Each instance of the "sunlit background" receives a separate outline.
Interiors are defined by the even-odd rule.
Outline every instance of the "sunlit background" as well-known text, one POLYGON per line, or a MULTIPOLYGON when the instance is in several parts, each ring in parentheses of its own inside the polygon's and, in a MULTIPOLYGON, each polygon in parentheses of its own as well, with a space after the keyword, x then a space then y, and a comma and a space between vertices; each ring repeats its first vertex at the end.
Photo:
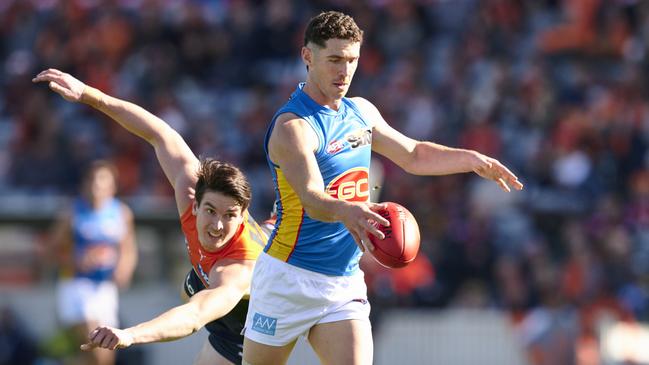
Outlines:
MULTIPOLYGON (((372 302, 376 364, 441 364, 588 365, 649 364, 647 336, 639 326, 649 319, 649 170, 647 148, 649 141, 649 2, 636 0, 329 0, 311 1, 271 0, 0 0, 0 308, 0 364, 61 364, 72 347, 60 336, 54 310, 54 288, 57 270, 48 247, 52 219, 76 194, 81 173, 93 159, 108 158, 120 168, 120 196, 135 211, 140 257, 131 289, 122 293, 121 323, 126 326, 148 319, 181 302, 177 294, 189 266, 170 188, 149 146, 87 106, 70 104, 30 79, 43 68, 56 67, 105 92, 136 103, 155 113, 180 132, 197 155, 216 157, 241 166, 253 184, 252 214, 261 220, 269 216, 274 196, 262 145, 267 123, 306 74, 299 55, 305 23, 321 10, 340 9, 352 15, 366 34, 360 61, 349 95, 363 96, 376 104, 389 124, 413 138, 473 149, 499 159, 520 177, 526 189, 508 194, 471 174, 442 177, 409 176, 389 161, 377 158, 372 171, 382 176, 380 201, 396 201, 410 209, 419 223, 422 240, 418 260, 403 270, 380 269, 371 259, 363 260, 372 302)), ((202 332, 179 342, 140 346, 119 353, 119 364, 190 364, 206 334, 202 332)), ((291 363, 312 364, 313 355, 300 348, 291 363)))

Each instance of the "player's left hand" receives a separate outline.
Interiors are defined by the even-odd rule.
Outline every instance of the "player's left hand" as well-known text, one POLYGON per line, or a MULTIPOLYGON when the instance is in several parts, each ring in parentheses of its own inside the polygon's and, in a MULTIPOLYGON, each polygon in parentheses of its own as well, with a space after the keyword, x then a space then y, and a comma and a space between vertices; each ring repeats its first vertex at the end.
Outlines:
POLYGON ((134 340, 131 334, 124 330, 106 326, 98 327, 88 334, 88 342, 80 346, 80 350, 89 351, 98 348, 103 348, 112 350, 129 347, 133 344, 134 340))
POLYGON ((476 152, 477 163, 473 170, 477 174, 483 178, 493 180, 506 192, 510 192, 511 190, 510 185, 517 190, 523 190, 523 185, 513 173, 496 159, 486 156, 476 152))
POLYGON ((80 101, 86 86, 85 84, 71 75, 55 69, 48 69, 41 72, 35 77, 32 80, 32 82, 48 82, 50 89, 59 94, 67 101, 78 102, 80 101))

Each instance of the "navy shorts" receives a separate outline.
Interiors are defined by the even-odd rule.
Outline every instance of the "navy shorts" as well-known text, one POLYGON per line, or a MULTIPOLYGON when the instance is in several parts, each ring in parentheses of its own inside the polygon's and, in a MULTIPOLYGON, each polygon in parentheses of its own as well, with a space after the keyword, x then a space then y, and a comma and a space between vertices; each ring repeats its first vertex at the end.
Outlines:
MULTIPOLYGON (((222 317, 205 325, 205 327, 209 333, 208 339, 214 350, 227 359, 235 364, 242 364, 242 359, 243 341, 244 337, 241 333, 244 327, 249 303, 249 299, 242 299, 237 304, 229 313, 222 317)), ((187 275, 183 286, 186 294, 190 297, 206 288, 193 269, 191 269, 187 275)))

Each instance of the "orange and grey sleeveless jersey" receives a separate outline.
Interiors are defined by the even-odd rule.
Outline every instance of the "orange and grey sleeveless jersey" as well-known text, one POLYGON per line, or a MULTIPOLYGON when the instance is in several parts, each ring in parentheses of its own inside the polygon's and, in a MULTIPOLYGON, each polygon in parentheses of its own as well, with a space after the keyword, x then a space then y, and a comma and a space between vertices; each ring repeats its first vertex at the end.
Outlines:
POLYGON ((335 111, 317 103, 302 91, 304 84, 300 84, 288 101, 275 115, 266 134, 265 145, 267 160, 274 180, 277 203, 277 221, 264 251, 276 258, 298 267, 328 275, 341 276, 354 274, 358 269, 360 251, 346 227, 341 222, 327 223, 312 219, 306 214, 299 198, 285 178, 285 171, 271 160, 268 151, 268 141, 278 116, 285 113, 293 113, 302 119, 315 131, 319 142, 315 155, 319 169, 323 179, 326 192, 334 198, 349 201, 367 201, 369 197, 368 177, 371 153, 372 127, 364 118, 356 106, 349 98, 343 98, 339 110, 335 111))

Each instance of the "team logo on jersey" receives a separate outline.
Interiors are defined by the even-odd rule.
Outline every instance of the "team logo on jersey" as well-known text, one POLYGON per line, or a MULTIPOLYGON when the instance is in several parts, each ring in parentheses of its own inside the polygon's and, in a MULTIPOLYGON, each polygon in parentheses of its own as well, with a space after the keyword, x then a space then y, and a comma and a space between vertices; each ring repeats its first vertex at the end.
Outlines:
POLYGON ((358 130, 346 135, 345 139, 350 145, 352 149, 371 144, 372 140, 372 134, 371 129, 366 129, 362 130, 358 130))
POLYGON ((109 243, 97 242, 99 243, 93 243, 85 247, 77 257, 77 264, 81 272, 87 273, 96 270, 101 270, 114 268, 117 264, 118 260, 118 251, 116 245, 109 243))
POLYGON ((333 155, 341 151, 344 147, 344 142, 339 140, 332 140, 328 145, 326 149, 326 153, 333 155))
POLYGON ((368 169, 364 168, 354 168, 344 172, 332 180, 327 186, 325 191, 332 197, 340 200, 364 202, 368 200, 369 194, 368 169))
POLYGON ((353 132, 346 135, 343 140, 334 140, 330 141, 326 148, 326 154, 334 155, 344 149, 348 144, 351 149, 354 149, 363 146, 370 145, 372 141, 372 134, 371 129, 365 129, 363 130, 357 130, 353 132))

